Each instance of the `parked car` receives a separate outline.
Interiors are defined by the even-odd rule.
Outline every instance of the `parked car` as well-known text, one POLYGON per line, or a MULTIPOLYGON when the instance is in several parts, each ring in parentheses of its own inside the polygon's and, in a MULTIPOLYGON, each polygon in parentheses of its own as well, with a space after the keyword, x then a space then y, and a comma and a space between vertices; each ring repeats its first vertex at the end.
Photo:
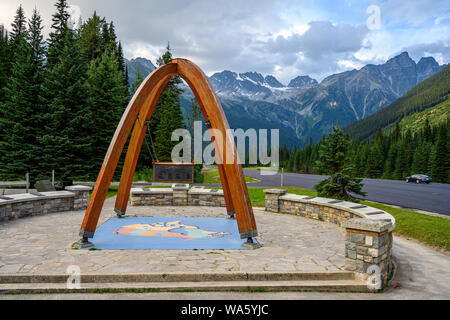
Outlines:
POLYGON ((410 182, 414 182, 418 184, 420 183, 424 183, 428 184, 432 182, 432 180, 429 176, 421 174, 415 174, 417 175, 413 175, 406 178, 406 182, 408 183, 410 182))

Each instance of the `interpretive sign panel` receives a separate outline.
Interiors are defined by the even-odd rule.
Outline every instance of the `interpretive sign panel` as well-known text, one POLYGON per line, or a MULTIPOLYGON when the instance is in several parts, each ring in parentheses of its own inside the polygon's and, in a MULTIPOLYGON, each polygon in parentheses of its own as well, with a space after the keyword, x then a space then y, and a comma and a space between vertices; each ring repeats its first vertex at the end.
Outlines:
POLYGON ((153 182, 180 182, 193 184, 194 180, 194 164, 174 163, 154 163, 153 168, 153 182))

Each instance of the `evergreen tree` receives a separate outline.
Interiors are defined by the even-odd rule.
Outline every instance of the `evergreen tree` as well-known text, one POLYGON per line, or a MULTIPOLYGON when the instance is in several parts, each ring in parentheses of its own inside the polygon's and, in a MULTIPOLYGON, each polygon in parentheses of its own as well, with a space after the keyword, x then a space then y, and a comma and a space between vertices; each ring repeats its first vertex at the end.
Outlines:
POLYGON ((404 141, 400 141, 397 145, 397 152, 395 162, 395 168, 393 174, 393 178, 397 180, 401 180, 405 179, 407 175, 406 171, 407 167, 408 158, 406 149, 404 141))
POLYGON ((71 32, 69 25, 70 14, 68 12, 68 5, 66 0, 58 0, 55 4, 56 10, 52 17, 52 30, 49 35, 48 45, 47 64, 47 69, 51 69, 57 63, 60 56, 61 56, 65 46, 65 40, 67 32, 71 32))
POLYGON ((188 127, 192 137, 193 137, 194 133, 194 123, 197 121, 202 121, 203 117, 203 115, 200 107, 198 103, 195 98, 191 98, 191 107, 187 116, 187 125, 188 127))
POLYGON ((128 89, 129 86, 129 82, 128 71, 128 67, 129 66, 125 65, 125 72, 124 83, 128 89))
POLYGON ((382 178, 387 179, 392 179, 394 175, 396 162, 397 154, 397 144, 395 143, 391 143, 386 160, 383 173, 382 178))
MULTIPOLYGON (((90 62, 100 58, 105 50, 104 40, 102 34, 101 35, 102 26, 105 26, 105 20, 99 17, 94 10, 93 16, 86 21, 81 27, 81 33, 80 38, 82 50, 90 62)), ((109 38, 109 31, 106 32, 109 38)))
MULTIPOLYGON (((122 46, 120 41, 118 44, 117 50, 118 62, 119 71, 121 71, 123 75, 124 81, 124 83, 128 89, 129 86, 128 81, 128 68, 126 65, 125 60, 123 55, 123 51, 122 46)), ((112 26, 111 28, 110 26, 110 32, 111 30, 112 26)))
POLYGON ((104 22, 102 25, 102 33, 101 33, 103 45, 102 51, 104 51, 107 49, 111 49, 111 48, 115 49, 115 43, 113 42, 112 41, 108 24, 104 22))
POLYGON ((14 59, 11 70, 11 75, 5 90, 6 98, 1 107, 2 111, 2 116, 0 119, 0 131, 4 135, 0 141, 0 154, 2 166, 0 166, 0 177, 4 180, 14 180, 20 177, 23 177, 26 171, 31 169, 29 156, 34 153, 33 145, 34 137, 33 133, 29 134, 28 127, 34 128, 33 116, 28 114, 32 106, 29 103, 32 98, 32 93, 28 85, 31 73, 31 51, 24 37, 16 38, 14 59), (27 138, 31 138, 31 146, 27 142, 27 138))
POLYGON ((37 9, 35 9, 31 18, 28 25, 28 37, 32 52, 33 61, 35 66, 37 69, 37 76, 41 76, 44 69, 44 64, 46 51, 43 39, 42 30, 43 28, 42 23, 42 19, 37 9))
POLYGON ((142 83, 144 79, 142 74, 140 70, 138 69, 136 73, 136 78, 132 85, 130 89, 131 95, 132 96, 134 95, 136 91, 140 86, 142 83))
POLYGON ((92 161, 97 171, 100 168, 112 138, 124 111, 123 106, 129 98, 125 92, 122 73, 118 71, 117 58, 113 50, 109 49, 104 52, 97 65, 96 61, 91 61, 88 73, 88 79, 90 96, 89 100, 92 111, 94 126, 96 132, 93 138, 95 149, 91 156, 92 161))
POLYGON ((354 170, 350 162, 349 153, 350 139, 343 131, 336 127, 333 127, 333 132, 328 135, 328 137, 321 146, 319 152, 319 159, 316 163, 318 170, 323 173, 332 174, 329 178, 322 181, 313 187, 317 190, 319 196, 328 197, 353 201, 357 200, 350 195, 352 193, 365 196, 367 194, 362 191, 362 179, 353 177, 350 173, 354 170))
POLYGON ((380 143, 375 143, 371 148, 366 166, 366 176, 370 178, 379 178, 382 176, 383 170, 383 163, 384 165, 382 148, 380 143))
POLYGON ((325 174, 333 174, 342 171, 346 163, 347 159, 347 154, 349 149, 350 141, 347 135, 345 135, 343 131, 337 127, 333 126, 333 132, 328 134, 328 136, 324 143, 321 146, 319 150, 319 158, 316 162, 316 168, 320 173, 325 174))
POLYGON ((5 91, 6 96, 5 102, 2 107, 2 114, 0 118, 0 129, 4 136, 0 145, 2 163, 6 163, 0 170, 0 175, 4 178, 22 178, 25 172, 29 171, 33 181, 40 175, 41 148, 39 144, 39 138, 42 134, 42 116, 43 112, 41 91, 44 68, 44 56, 45 52, 42 34, 41 17, 35 9, 29 23, 28 32, 16 33, 15 43, 16 49, 12 65, 11 74, 5 91))
POLYGON ((414 173, 423 174, 429 174, 428 166, 429 162, 429 158, 431 151, 432 147, 431 143, 430 143, 426 141, 422 141, 419 145, 414 154, 413 163, 412 167, 414 173))
POLYGON ((179 142, 171 142, 171 136, 173 131, 180 128, 184 128, 183 118, 177 95, 171 93, 165 95, 165 99, 161 103, 162 114, 155 135, 155 147, 157 151, 158 156, 158 160, 165 161, 171 161, 171 154, 173 147, 179 142))
POLYGON ((26 38, 27 33, 26 26, 26 20, 24 12, 24 11, 21 4, 16 11, 16 15, 12 24, 12 30, 10 34, 10 44, 12 52, 13 56, 22 39, 26 38))
POLYGON ((423 135, 423 139, 426 141, 432 141, 432 136, 431 129, 428 118, 426 118, 424 127, 422 135, 423 135))
MULTIPOLYGON (((11 62, 11 49, 9 43, 8 34, 3 25, 0 25, 0 105, 5 99, 4 89, 8 81, 10 74, 11 62)), ((1 116, 1 107, 0 109, 0 118, 1 116)))
POLYGON ((97 148, 93 143, 92 137, 97 134, 93 123, 94 117, 88 102, 89 92, 86 84, 87 62, 76 39, 74 33, 70 31, 65 32, 62 41, 62 50, 60 56, 55 61, 52 69, 48 70, 44 85, 47 110, 45 119, 46 125, 46 132, 40 140, 44 154, 42 160, 45 175, 54 169, 58 180, 65 184, 69 184, 76 179, 94 179, 98 171, 98 167, 94 167, 91 156, 97 148))
POLYGON ((401 137, 401 131, 400 126, 398 120, 395 124, 395 128, 393 133, 392 135, 393 141, 398 141, 401 137))
MULTIPOLYGON (((179 100, 179 96, 183 91, 177 86, 183 81, 178 77, 174 77, 168 84, 162 93, 157 103, 151 119, 150 126, 151 133, 154 134, 154 139, 158 160, 167 161, 171 161, 171 152, 173 148, 177 143, 171 141, 172 132, 176 129, 184 127, 182 114, 179 100)), ((172 58, 170 46, 168 43, 165 53, 157 60, 158 67, 168 63, 172 58)))
POLYGON ((433 181, 438 182, 449 182, 450 168, 449 156, 447 147, 448 143, 447 124, 440 126, 436 144, 436 149, 432 165, 432 177, 433 181))
MULTIPOLYGON (((109 42, 113 44, 116 49, 116 47, 118 48, 117 40, 117 36, 116 36, 114 23, 111 21, 109 25, 109 42)), ((117 54, 119 55, 118 52, 117 54)), ((123 70, 122 68, 121 70, 123 70)))

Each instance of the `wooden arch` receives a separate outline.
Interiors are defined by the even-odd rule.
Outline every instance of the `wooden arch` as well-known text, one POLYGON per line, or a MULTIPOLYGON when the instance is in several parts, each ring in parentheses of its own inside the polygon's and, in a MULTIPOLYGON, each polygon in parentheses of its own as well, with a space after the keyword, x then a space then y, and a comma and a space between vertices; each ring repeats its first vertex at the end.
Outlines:
POLYGON ((217 162, 221 179, 228 213, 236 215, 239 231, 242 239, 254 237, 258 235, 256 225, 247 187, 234 142, 234 138, 226 135, 229 125, 220 103, 207 77, 200 68, 193 63, 185 59, 174 59, 167 64, 153 71, 144 81, 131 100, 117 128, 106 155, 99 174, 81 226, 80 235, 85 243, 94 236, 98 221, 114 172, 129 134, 134 126, 123 169, 115 206, 115 211, 119 214, 125 214, 131 187, 138 159, 144 138, 145 122, 150 119, 156 104, 164 88, 173 77, 179 75, 186 81, 192 90, 198 102, 209 129, 219 130, 224 138, 221 149, 211 134, 216 156, 218 159, 233 159, 232 164, 224 160, 222 165, 217 162), (144 128, 142 129, 139 122, 144 128))

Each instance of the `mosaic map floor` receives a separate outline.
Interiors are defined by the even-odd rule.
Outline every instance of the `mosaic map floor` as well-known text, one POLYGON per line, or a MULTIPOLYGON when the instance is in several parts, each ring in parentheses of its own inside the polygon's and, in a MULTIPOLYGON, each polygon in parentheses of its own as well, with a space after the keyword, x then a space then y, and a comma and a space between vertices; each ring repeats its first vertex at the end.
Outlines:
POLYGON ((239 233, 236 221, 224 218, 200 217, 189 218, 185 217, 182 218, 178 217, 173 218, 167 217, 127 217, 120 219, 116 218, 112 218, 108 220, 98 228, 93 239, 89 240, 95 245, 93 248, 107 250, 145 250, 149 249, 162 250, 186 250, 203 249, 216 250, 220 249, 227 250, 231 250, 236 249, 243 250, 242 244, 245 240, 240 239, 239 233))

